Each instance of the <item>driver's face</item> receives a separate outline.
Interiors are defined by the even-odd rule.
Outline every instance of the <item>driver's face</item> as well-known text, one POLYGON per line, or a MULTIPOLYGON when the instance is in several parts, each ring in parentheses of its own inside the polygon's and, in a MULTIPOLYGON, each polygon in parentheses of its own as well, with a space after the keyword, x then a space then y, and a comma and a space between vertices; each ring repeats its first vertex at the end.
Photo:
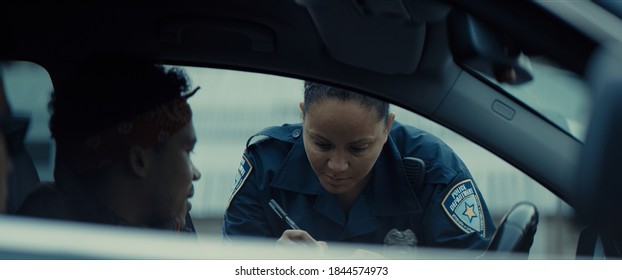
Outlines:
POLYGON ((164 223, 170 220, 175 220, 180 222, 180 227, 184 226, 186 213, 189 211, 191 206, 188 199, 193 196, 194 192, 193 182, 199 180, 201 175, 191 160, 191 153, 197 140, 192 120, 186 126, 176 133, 168 140, 163 149, 155 154, 154 161, 154 167, 149 175, 149 179, 151 188, 149 190, 151 199, 150 210, 153 215, 152 219, 157 222, 164 223))

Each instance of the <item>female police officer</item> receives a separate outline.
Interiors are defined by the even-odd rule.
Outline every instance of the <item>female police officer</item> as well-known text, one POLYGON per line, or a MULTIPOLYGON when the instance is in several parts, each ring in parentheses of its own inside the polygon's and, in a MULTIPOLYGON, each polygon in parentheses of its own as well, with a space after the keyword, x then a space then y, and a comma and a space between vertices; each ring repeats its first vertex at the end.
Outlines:
POLYGON ((484 201, 467 168, 455 153, 439 139, 423 131, 394 121, 394 114, 390 113, 388 103, 349 91, 315 83, 305 82, 304 101, 301 105, 303 124, 267 128, 250 138, 239 167, 232 195, 224 218, 223 231, 225 236, 243 235, 248 236, 281 237, 280 241, 296 240, 353 242, 386 244, 414 233, 409 245, 463 248, 485 248, 495 228, 484 201), (425 164, 425 180, 422 189, 413 189, 404 170, 402 159, 406 157, 421 158, 425 164), (268 205, 272 198, 301 230, 294 230, 268 205), (267 137, 249 145, 255 136, 267 137))

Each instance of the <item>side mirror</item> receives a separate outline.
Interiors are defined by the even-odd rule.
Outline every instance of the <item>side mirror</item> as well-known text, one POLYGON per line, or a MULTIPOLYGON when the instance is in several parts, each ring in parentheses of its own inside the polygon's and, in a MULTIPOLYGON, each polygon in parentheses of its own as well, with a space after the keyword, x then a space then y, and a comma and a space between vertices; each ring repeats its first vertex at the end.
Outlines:
POLYGON ((528 254, 533 242, 539 220, 539 215, 536 206, 530 203, 523 202, 515 205, 504 217, 499 227, 493 236, 486 253, 496 254, 496 252, 501 253, 523 253, 528 254))

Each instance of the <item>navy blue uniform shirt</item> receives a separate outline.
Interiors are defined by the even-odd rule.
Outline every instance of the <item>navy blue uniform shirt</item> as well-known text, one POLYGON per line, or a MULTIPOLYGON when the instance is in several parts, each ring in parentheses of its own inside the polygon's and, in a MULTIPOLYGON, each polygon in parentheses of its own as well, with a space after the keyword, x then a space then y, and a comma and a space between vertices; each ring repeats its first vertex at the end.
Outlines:
POLYGON ((304 149, 301 124, 267 128, 250 138, 238 169, 232 195, 223 221, 223 235, 228 236, 242 235, 279 238, 288 227, 267 204, 273 198, 297 224, 317 240, 326 241, 353 242, 383 244, 386 234, 392 229, 404 230, 410 229, 415 233, 419 246, 485 249, 496 228, 485 203, 466 166, 452 150, 437 137, 411 126, 403 125, 395 121, 389 136, 372 170, 372 178, 346 214, 342 210, 336 196, 324 190, 310 164, 304 149), (424 161, 426 167, 424 187, 420 190, 412 190, 403 168, 402 161, 403 157, 417 157, 424 161), (267 137, 249 145, 255 136, 267 137))

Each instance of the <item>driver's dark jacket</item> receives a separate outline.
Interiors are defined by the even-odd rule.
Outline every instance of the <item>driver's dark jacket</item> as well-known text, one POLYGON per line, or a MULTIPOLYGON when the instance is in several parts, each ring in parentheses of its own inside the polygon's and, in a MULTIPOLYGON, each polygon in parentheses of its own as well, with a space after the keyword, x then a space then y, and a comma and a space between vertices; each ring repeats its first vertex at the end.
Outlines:
POLYGON ((336 196, 325 191, 322 187, 308 160, 304 148, 301 124, 267 128, 250 138, 244 156, 252 167, 243 184, 234 190, 224 217, 222 232, 227 237, 244 236, 280 237, 283 232, 289 228, 268 205, 269 199, 274 199, 300 228, 306 231, 317 240, 382 244, 386 234, 392 229, 404 230, 411 229, 417 237, 419 246, 485 249, 496 229, 479 190, 474 188, 481 202, 484 226, 481 231, 467 233, 452 220, 441 205, 443 199, 448 196, 449 189, 461 182, 472 178, 466 166, 448 146, 435 136, 413 127, 403 125, 395 121, 387 141, 373 169, 370 181, 346 214, 342 210, 336 196), (403 170, 402 159, 407 156, 421 158, 426 166, 424 189, 413 191, 403 170), (268 137, 249 145, 255 136, 268 137))
MULTIPOLYGON (((17 211, 17 215, 63 220, 122 226, 132 226, 132 225, 98 202, 94 195, 90 193, 87 188, 74 176, 70 170, 61 163, 57 161, 54 173, 56 182, 48 182, 42 183, 31 193, 27 197, 17 211)), ((169 230, 177 230, 184 232, 195 232, 190 215, 186 214, 186 228, 177 229, 174 221, 160 225, 152 225, 150 228, 169 230)))

